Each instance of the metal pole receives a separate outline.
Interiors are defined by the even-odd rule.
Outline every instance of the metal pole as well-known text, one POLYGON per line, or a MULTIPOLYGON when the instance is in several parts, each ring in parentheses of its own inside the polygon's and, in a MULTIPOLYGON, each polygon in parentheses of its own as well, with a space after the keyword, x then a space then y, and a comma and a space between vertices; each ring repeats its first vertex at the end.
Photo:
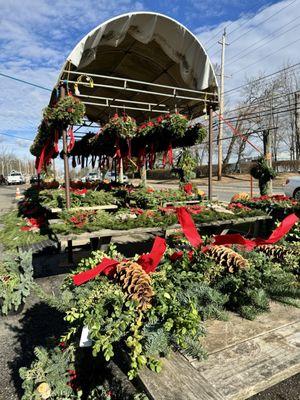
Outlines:
MULTIPOLYGON (((67 152, 67 131, 64 127, 62 131, 63 146, 63 150, 64 170, 65 192, 66 202, 66 208, 69 209, 70 207, 70 185, 69 166, 67 152)), ((62 85, 60 88, 60 98, 64 98, 65 96, 65 89, 62 85)))
POLYGON ((53 179, 56 180, 56 172, 55 163, 55 159, 53 159, 53 179))
POLYGON ((252 200, 253 196, 253 178, 251 174, 250 175, 250 197, 252 200))
POLYGON ((119 181, 122 185, 124 181, 123 168, 123 161, 122 156, 120 159, 119 170, 120 168, 119 173, 119 181))
POLYGON ((220 115, 219 119, 218 142, 218 180, 220 181, 222 178, 223 153, 222 145, 223 131, 223 121, 220 116, 223 116, 224 110, 224 80, 225 52, 225 48, 227 44, 226 41, 226 28, 225 28, 222 36, 222 40, 223 41, 219 42, 222 46, 221 61, 221 69, 220 82, 219 105, 219 115, 220 115))
POLYGON ((213 110, 211 104, 209 107, 209 137, 208 166, 208 200, 212 201, 212 177, 213 167, 212 163, 213 145, 213 110))

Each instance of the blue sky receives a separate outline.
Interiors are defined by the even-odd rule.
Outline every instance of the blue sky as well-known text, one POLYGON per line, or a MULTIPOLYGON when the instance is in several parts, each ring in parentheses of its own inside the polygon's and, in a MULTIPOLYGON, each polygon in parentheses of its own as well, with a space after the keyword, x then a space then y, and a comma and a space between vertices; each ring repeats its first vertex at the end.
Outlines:
MULTIPOLYGON (((300 0, 269 1, 263 0, 250 1, 246 0, 172 0, 159 1, 143 0, 133 1, 121 0, 0 0, 0 72, 15 76, 51 88, 54 84, 62 64, 68 54, 80 39, 98 24, 113 16, 127 12, 147 10, 166 14, 179 21, 197 35, 206 48, 213 62, 219 62, 220 47, 217 43, 223 27, 228 26, 228 40, 234 43, 227 48, 228 67, 226 72, 232 76, 226 83, 227 88, 234 87, 242 83, 247 76, 255 76, 261 72, 271 72, 280 68, 285 62, 299 62, 299 42, 293 43, 300 35, 300 28, 296 20, 300 15, 300 0), (279 31, 283 30, 282 36, 258 50, 254 47, 250 56, 239 58, 237 62, 230 62, 241 51, 269 35, 269 39, 279 31), (271 57, 263 57, 284 46, 280 52, 271 57), (285 24, 289 24, 290 31, 284 34, 285 24)), ((0 133, 14 134, 26 138, 33 138, 41 116, 42 108, 47 105, 50 93, 15 82, 0 76, 0 133)), ((10 139, 0 135, 0 150, 5 148, 28 158, 29 141, 10 139)))

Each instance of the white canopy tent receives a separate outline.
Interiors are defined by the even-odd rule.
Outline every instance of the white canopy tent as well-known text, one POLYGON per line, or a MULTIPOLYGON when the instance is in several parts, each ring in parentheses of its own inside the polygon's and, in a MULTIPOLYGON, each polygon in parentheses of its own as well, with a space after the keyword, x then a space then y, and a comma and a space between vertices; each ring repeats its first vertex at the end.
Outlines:
MULTIPOLYGON (((188 115, 191 120, 206 114, 210 114, 209 179, 209 197, 211 197, 212 167, 211 163, 212 149, 212 110, 218 109, 218 86, 213 67, 206 52, 197 37, 180 23, 164 15, 150 12, 134 12, 115 17, 101 24, 91 31, 77 44, 68 57, 59 75, 57 86, 64 84, 76 94, 86 106, 86 120, 84 127, 95 123, 100 125, 106 122, 112 114, 119 111, 127 113, 140 122, 159 114, 170 112, 178 112, 188 115)), ((66 132, 63 132, 67 208, 69 203, 69 176, 66 149, 67 143, 66 132)))
POLYGON ((147 119, 150 113, 158 113, 176 110, 188 114, 193 118, 203 115, 206 109, 205 102, 216 104, 218 99, 217 82, 212 65, 203 47, 197 38, 180 23, 164 15, 147 12, 138 12, 121 15, 99 25, 84 37, 74 48, 67 59, 59 76, 58 84, 67 80, 70 85, 78 83, 81 99, 86 104, 88 120, 100 122, 108 118, 107 108, 130 110, 130 114, 139 121, 147 119), (94 84, 93 88, 88 86, 85 79, 80 80, 83 76, 87 76, 93 80, 94 84))

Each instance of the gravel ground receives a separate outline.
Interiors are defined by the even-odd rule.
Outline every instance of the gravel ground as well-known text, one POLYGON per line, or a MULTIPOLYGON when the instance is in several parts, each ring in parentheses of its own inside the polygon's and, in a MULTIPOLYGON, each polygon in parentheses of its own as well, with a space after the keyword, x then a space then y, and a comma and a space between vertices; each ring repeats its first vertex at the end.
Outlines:
POLYGON ((248 400, 300 400, 300 374, 298 374, 274 386, 269 389, 262 392, 252 397, 248 400))

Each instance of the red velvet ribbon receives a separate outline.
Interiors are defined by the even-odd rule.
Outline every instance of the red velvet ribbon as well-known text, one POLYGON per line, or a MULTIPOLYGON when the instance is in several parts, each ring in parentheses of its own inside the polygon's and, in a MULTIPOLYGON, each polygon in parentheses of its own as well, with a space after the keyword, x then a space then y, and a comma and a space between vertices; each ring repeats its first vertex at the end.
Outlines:
POLYGON ((183 187, 184 190, 186 194, 191 195, 193 194, 193 187, 191 183, 186 183, 183 187))
POLYGON ((185 207, 179 207, 177 210, 177 214, 178 220, 182 228, 183 232, 185 236, 189 241, 191 245, 195 247, 199 247, 203 242, 203 241, 199 233, 191 216, 188 212, 185 207))
POLYGON ((36 157, 35 165, 37 172, 37 174, 40 174, 43 166, 45 163, 46 151, 49 145, 50 141, 50 139, 48 139, 42 149, 40 156, 36 157))
POLYGON ((73 276, 72 278, 75 285, 78 286, 94 278, 98 275, 102 273, 106 275, 109 275, 115 268, 118 264, 119 262, 115 260, 106 258, 104 258, 97 266, 89 270, 85 271, 82 272, 73 276))
POLYGON ((137 262, 142 266, 144 270, 148 273, 155 271, 164 254, 166 250, 166 240, 160 237, 156 237, 154 241, 153 246, 150 253, 148 254, 144 254, 140 256, 137 262))
MULTIPOLYGON (((97 266, 89 270, 80 273, 73 276, 72 278, 75 285, 78 286, 94 278, 98 275, 102 273, 110 277, 114 273, 116 266, 120 263, 117 261, 112 259, 104 258, 97 266)), ((147 273, 154 272, 162 258, 165 252, 166 248, 166 243, 164 238, 156 237, 154 241, 153 246, 149 254, 145 254, 140 257, 137 262, 140 264, 147 273)))
POLYGON ((163 167, 164 169, 167 163, 168 162, 172 167, 173 165, 173 153, 172 146, 173 145, 169 144, 167 151, 164 152, 162 161, 163 167))
POLYGON ((145 147, 141 148, 140 147, 138 154, 138 165, 140 168, 144 166, 145 165, 146 153, 145 147))
POLYGON ((68 131, 67 134, 68 135, 70 139, 69 143, 67 147, 67 151, 69 154, 74 147, 75 143, 75 138, 73 130, 73 126, 71 126, 68 131))
POLYGON ((220 245, 237 244, 245 246, 247 250, 251 250, 255 247, 260 245, 271 244, 276 243, 283 238, 300 219, 296 214, 289 214, 271 234, 268 239, 257 238, 252 240, 244 238, 242 235, 238 234, 216 235, 214 238, 214 245, 220 245))
POLYGON ((155 154, 154 145, 155 144, 151 143, 149 157, 149 169, 153 169, 155 161, 156 156, 155 154))

